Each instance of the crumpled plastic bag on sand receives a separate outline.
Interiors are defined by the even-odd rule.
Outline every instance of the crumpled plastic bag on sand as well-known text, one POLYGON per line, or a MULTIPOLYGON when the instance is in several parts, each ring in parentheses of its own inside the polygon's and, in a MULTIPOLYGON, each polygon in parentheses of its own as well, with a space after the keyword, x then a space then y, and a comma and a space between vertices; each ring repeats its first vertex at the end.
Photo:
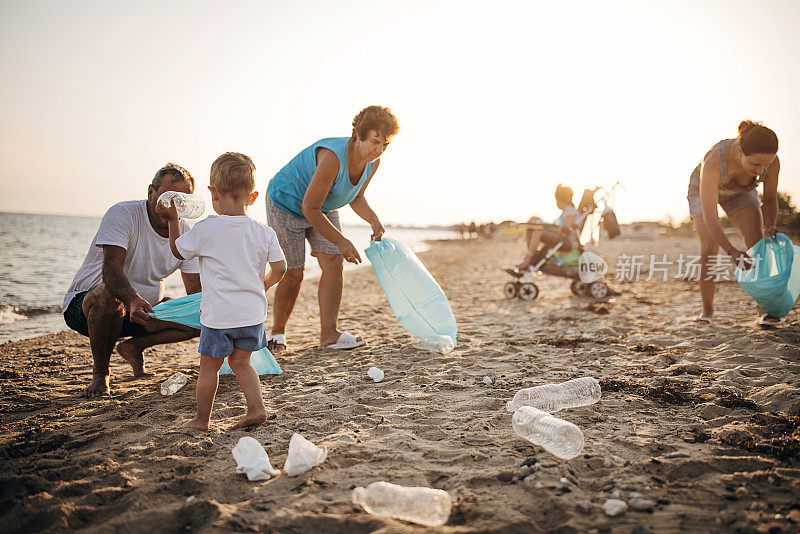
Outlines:
POLYGON ((294 433, 290 440, 288 454, 284 467, 284 471, 290 476, 297 476, 322 463, 327 457, 327 447, 318 447, 297 433, 294 433))
POLYGON ((281 472, 273 468, 267 453, 261 444, 255 438, 248 436, 243 436, 239 440, 236 446, 232 449, 232 453, 237 463, 236 472, 240 474, 245 473, 250 481, 267 480, 272 476, 277 476, 281 472))

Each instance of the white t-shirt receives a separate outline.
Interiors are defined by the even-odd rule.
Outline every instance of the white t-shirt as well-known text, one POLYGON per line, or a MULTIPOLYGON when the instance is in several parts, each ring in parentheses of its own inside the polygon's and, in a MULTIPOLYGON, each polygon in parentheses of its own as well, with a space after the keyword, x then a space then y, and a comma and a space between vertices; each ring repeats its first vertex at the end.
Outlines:
POLYGON ((201 325, 216 329, 245 327, 263 323, 267 317, 267 301, 263 282, 266 272, 267 263, 284 260, 284 255, 273 229, 251 219, 247 215, 237 216, 218 215, 205 218, 176 240, 176 248, 185 259, 199 258, 201 284, 203 289, 201 301, 201 325))
MULTIPOLYGON (((199 273, 198 260, 186 261, 178 260, 171 252, 168 238, 160 236, 153 228, 148 218, 145 200, 120 202, 109 208, 102 220, 85 259, 69 287, 62 304, 62 310, 65 311, 76 294, 93 288, 102 282, 103 245, 115 245, 123 248, 127 251, 123 272, 134 290, 151 305, 155 305, 163 298, 164 288, 163 280, 178 269, 185 273, 199 273)), ((190 228, 185 221, 181 221, 182 232, 190 228)))

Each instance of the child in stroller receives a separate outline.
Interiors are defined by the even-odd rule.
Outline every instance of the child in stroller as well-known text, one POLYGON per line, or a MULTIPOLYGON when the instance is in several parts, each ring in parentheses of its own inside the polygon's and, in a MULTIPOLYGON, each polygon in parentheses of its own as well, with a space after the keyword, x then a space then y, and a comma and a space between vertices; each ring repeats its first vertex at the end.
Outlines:
MULTIPOLYGON (((538 286, 527 279, 538 273, 546 274, 573 279, 571 289, 574 294, 581 296, 587 295, 599 299, 605 298, 609 293, 609 288, 601 279, 587 284, 581 281, 579 275, 579 259, 583 249, 579 237, 587 220, 594 214, 598 207, 593 197, 600 187, 585 190, 577 209, 572 202, 573 190, 560 184, 556 189, 556 201, 563 214, 552 224, 526 223, 526 258, 513 269, 503 269, 516 280, 505 284, 504 291, 506 298, 518 297, 523 300, 534 300, 539 294, 538 286)), ((619 233, 615 216, 609 205, 609 199, 619 182, 601 198, 606 207, 601 214, 610 238, 616 237, 619 233)))

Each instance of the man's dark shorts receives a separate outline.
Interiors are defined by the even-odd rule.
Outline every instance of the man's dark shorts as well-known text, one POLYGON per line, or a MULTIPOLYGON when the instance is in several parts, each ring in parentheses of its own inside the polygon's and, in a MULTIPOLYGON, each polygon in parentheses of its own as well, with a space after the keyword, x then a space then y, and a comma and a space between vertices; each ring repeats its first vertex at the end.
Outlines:
MULTIPOLYGON (((82 309, 82 303, 88 291, 77 293, 73 298, 63 315, 67 326, 79 333, 85 336, 89 337, 88 324, 87 319, 82 309)), ((121 331, 119 337, 140 337, 148 334, 144 326, 130 321, 129 313, 123 319, 121 331)))

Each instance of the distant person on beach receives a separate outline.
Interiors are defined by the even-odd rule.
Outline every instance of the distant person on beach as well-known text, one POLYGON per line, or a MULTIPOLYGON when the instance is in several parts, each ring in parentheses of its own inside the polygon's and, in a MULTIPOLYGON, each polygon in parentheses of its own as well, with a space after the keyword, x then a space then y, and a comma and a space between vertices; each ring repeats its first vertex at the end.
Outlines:
POLYGON ((555 191, 555 198, 557 206, 562 212, 554 224, 562 230, 540 229, 527 228, 525 234, 526 254, 522 262, 514 266, 519 271, 523 271, 536 264, 544 258, 548 250, 565 238, 564 231, 568 231, 574 224, 579 212, 574 206, 573 199, 573 190, 569 187, 559 184, 555 191))
POLYGON ((469 239, 473 239, 473 234, 477 239, 477 227, 475 222, 471 221, 469 225, 467 226, 468 236, 469 239))
POLYGON ((285 329, 301 287, 305 262, 305 243, 306 239, 321 268, 318 293, 320 313, 320 346, 337 349, 351 349, 366 344, 362 338, 338 330, 338 317, 343 288, 343 260, 356 264, 362 260, 353 243, 342 234, 337 209, 349 204, 353 211, 372 227, 372 240, 380 240, 385 231, 379 219, 366 201, 365 192, 380 163, 380 157, 398 130, 397 120, 388 108, 370 105, 355 116, 351 137, 321 139, 303 150, 275 175, 268 184, 266 204, 269 225, 275 230, 286 257, 288 270, 275 292, 273 320, 269 348, 274 352, 286 351, 285 329))
POLYGON ((228 152, 218 157, 211 166, 210 187, 213 208, 219 215, 209 217, 195 224, 193 228, 182 233, 176 207, 159 205, 158 213, 169 221, 169 240, 173 256, 180 260, 198 259, 203 290, 201 301, 201 330, 198 351, 200 355, 200 369, 196 387, 197 410, 195 418, 185 423, 183 427, 204 430, 209 429, 211 412, 219 380, 218 373, 226 357, 245 396, 247 413, 231 428, 238 428, 261 424, 267 419, 258 374, 250 363, 251 353, 267 346, 264 324, 267 317, 266 290, 280 281, 286 271, 286 263, 274 230, 249 218, 245 213, 259 195, 255 190, 255 166, 249 157, 239 153, 228 152))
MULTIPOLYGON (((183 341, 197 336, 199 332, 190 327, 152 318, 148 314, 163 297, 165 278, 180 268, 187 295, 201 292, 198 260, 182 261, 172 256, 168 236, 168 222, 156 212, 157 198, 166 191, 193 192, 195 186, 193 177, 179 165, 171 163, 158 170, 149 186, 146 200, 120 202, 109 208, 102 220, 85 259, 75 276, 63 300, 62 309, 67 326, 89 338, 93 361, 93 379, 83 393, 88 397, 109 393, 109 362, 117 340, 122 337, 131 338, 118 344, 116 350, 132 367, 134 376, 147 376, 142 351, 152 346, 183 341)), ((189 226, 181 220, 182 229, 187 230, 189 226)))
MULTIPOLYGON (((747 269, 752 267, 752 262, 746 252, 733 246, 726 236, 719 222, 717 208, 718 203, 744 238, 746 248, 750 248, 767 234, 775 236, 777 220, 777 191, 780 163, 776 154, 778 149, 778 138, 772 130, 758 123, 743 120, 738 127, 739 136, 734 139, 724 139, 711 148, 691 175, 688 191, 690 214, 700 239, 701 255, 701 274, 700 285, 703 313, 692 320, 699 325, 708 325, 712 323, 715 286, 713 278, 708 276, 709 258, 716 255, 720 247, 739 266, 747 269), (756 188, 759 183, 763 183, 763 199, 760 203, 756 188)), ((764 314, 757 321, 763 326, 776 326, 781 320, 764 314)))

